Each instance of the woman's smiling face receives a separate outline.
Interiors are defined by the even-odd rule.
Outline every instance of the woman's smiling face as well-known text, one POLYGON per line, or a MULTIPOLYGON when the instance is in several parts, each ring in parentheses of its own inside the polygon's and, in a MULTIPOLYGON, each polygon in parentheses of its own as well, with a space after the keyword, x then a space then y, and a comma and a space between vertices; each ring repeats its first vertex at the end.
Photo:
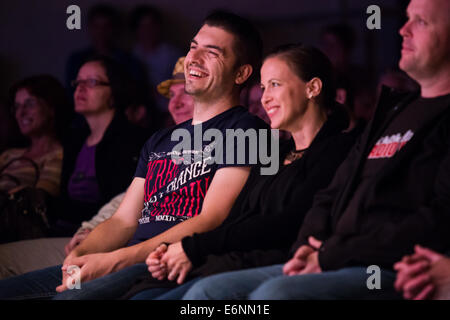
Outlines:
POLYGON ((261 100, 262 104, 268 115, 271 121, 271 128, 291 131, 295 127, 295 123, 300 119, 306 110, 307 101, 306 94, 306 83, 293 73, 287 63, 277 55, 266 59, 261 69, 261 86, 263 93, 261 100))

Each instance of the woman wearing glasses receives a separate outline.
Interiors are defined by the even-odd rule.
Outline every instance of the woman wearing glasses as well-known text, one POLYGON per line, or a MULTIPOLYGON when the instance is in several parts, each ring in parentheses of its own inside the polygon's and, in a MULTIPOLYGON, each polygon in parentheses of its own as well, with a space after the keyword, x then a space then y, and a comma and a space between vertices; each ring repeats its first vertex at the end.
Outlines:
POLYGON ((54 236, 72 236, 82 221, 89 219, 109 200, 126 189, 132 178, 137 162, 140 149, 147 137, 140 130, 128 123, 122 111, 130 104, 130 82, 124 70, 114 61, 104 57, 97 57, 89 60, 83 64, 79 70, 77 77, 72 83, 75 89, 74 97, 75 111, 84 118, 86 124, 85 128, 78 128, 72 132, 64 143, 64 157, 61 180, 62 194, 59 209, 59 219, 54 226, 54 236))

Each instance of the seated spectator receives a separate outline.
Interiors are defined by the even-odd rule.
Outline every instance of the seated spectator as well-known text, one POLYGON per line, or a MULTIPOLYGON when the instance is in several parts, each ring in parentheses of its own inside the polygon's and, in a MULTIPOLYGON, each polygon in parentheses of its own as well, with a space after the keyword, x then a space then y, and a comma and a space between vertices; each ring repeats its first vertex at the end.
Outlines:
POLYGON ((86 124, 84 128, 78 128, 71 133, 64 144, 64 158, 61 181, 61 193, 59 218, 54 225, 53 236, 66 236, 73 235, 82 221, 92 218, 104 204, 118 194, 123 192, 129 183, 136 165, 140 148, 147 137, 138 129, 130 124, 123 115, 123 109, 128 105, 130 100, 128 88, 127 73, 115 61, 105 57, 91 58, 81 66, 76 79, 72 83, 76 89, 74 95, 75 111, 85 119, 86 124))
MULTIPOLYGON (((61 144, 62 131, 67 124, 64 117, 68 104, 63 86, 54 77, 47 75, 40 75, 24 79, 12 87, 10 94, 11 98, 12 110, 22 135, 28 139, 28 146, 24 148, 12 148, 5 151, 0 155, 0 191, 2 200, 0 206, 0 214, 2 222, 0 236, 1 242, 13 241, 33 237, 33 233, 21 232, 18 224, 21 220, 13 221, 9 215, 20 215, 20 212, 11 212, 11 205, 14 200, 8 200, 9 195, 16 194, 16 198, 23 197, 34 203, 34 198, 38 196, 46 198, 46 196, 57 197, 59 194, 61 169, 63 158, 63 150, 61 144)), ((42 205, 50 205, 48 198, 42 205)))
POLYGON ((142 69, 142 65, 138 59, 118 46, 117 41, 120 37, 121 23, 121 19, 120 14, 113 6, 105 4, 96 4, 90 8, 87 14, 87 28, 90 44, 86 47, 71 53, 67 60, 65 68, 65 86, 71 96, 73 95, 75 88, 71 87, 71 82, 77 75, 80 68, 87 60, 97 56, 105 56, 121 64, 138 84, 137 90, 146 103, 151 103, 149 97, 146 93, 147 87, 147 78, 142 69))
POLYGON ((64 89, 56 79, 47 75, 26 78, 15 85, 11 88, 12 110, 22 135, 28 138, 29 146, 25 148, 7 150, 0 155, 0 191, 12 194, 26 187, 34 187, 39 188, 54 196, 59 195, 60 176, 63 153, 60 141, 63 129, 66 124, 62 117, 67 106, 64 89), (33 165, 30 159, 37 164, 39 173, 35 172, 33 165))
POLYGON ((184 62, 185 57, 180 57, 174 67, 171 79, 161 82, 157 87, 158 92, 163 96, 169 99, 168 108, 172 119, 175 124, 179 124, 193 118, 193 102, 192 97, 185 92, 184 62))
MULTIPOLYGON (((357 42, 357 36, 355 30, 351 25, 344 23, 335 23, 337 24, 328 25, 323 28, 320 33, 320 44, 322 49, 330 59, 335 69, 340 87, 344 79, 346 83, 344 84, 347 89, 351 91, 352 99, 352 105, 350 107, 353 115, 357 120, 362 119, 366 121, 370 120, 373 114, 375 97, 372 89, 374 80, 370 70, 354 63, 353 58, 353 52, 357 42)), ((338 99, 343 102, 342 91, 338 89, 338 99)), ((353 120, 350 127, 354 126, 355 122, 353 120)))
POLYGON ((397 270, 397 276, 395 284, 395 288, 402 293, 405 299, 422 300, 428 299, 443 300, 450 300, 450 258, 446 255, 440 254, 432 250, 416 245, 414 254, 410 255, 404 256, 402 260, 398 262, 394 265, 394 269, 397 270))
MULTIPOLYGON (((258 168, 253 168, 249 179, 222 226, 212 231, 183 238, 182 241, 163 245, 148 257, 147 262, 154 278, 148 278, 134 288, 134 293, 140 292, 132 299, 162 299, 161 292, 182 283, 187 276, 189 279, 214 273, 266 265, 284 261, 306 213, 311 206, 315 193, 329 184, 335 171, 353 144, 354 138, 341 132, 347 128, 348 122, 335 114, 335 93, 334 78, 331 63, 325 55, 315 48, 302 45, 286 45, 277 49, 265 59, 261 71, 262 104, 270 119, 271 127, 288 131, 293 136, 290 141, 282 145, 279 160, 281 167, 275 175, 261 175, 258 168), (148 289, 159 285, 158 289, 148 289), (154 281, 166 279, 170 281, 154 281)), ((187 290, 196 280, 192 280, 165 295, 164 299, 182 298, 182 292, 187 290)))
POLYGON ((448 57, 450 50, 450 26, 447 14, 450 9, 450 2, 446 0, 411 0, 407 8, 408 20, 400 30, 403 42, 399 67, 420 84, 421 92, 399 94, 386 88, 382 91, 374 117, 336 173, 330 185, 316 195, 313 205, 306 216, 292 249, 292 258, 285 263, 262 268, 224 273, 200 280, 184 295, 186 299, 368 299, 397 299, 402 297, 394 288, 396 275, 392 266, 404 256, 412 253, 416 243, 438 252, 447 252, 450 248, 450 239, 448 231, 450 224, 450 133, 450 65, 448 57), (369 286, 368 266, 378 266, 374 287, 369 286))
MULTIPOLYGON (((98 225, 112 216, 118 208, 126 193, 121 193, 104 205, 92 219, 82 222, 81 226, 72 238, 50 238, 38 239, 30 241, 22 241, 0 246, 0 279, 18 275, 32 271, 48 267, 62 263, 67 255, 86 238, 91 231, 98 225)), ((165 97, 170 98, 169 103, 169 110, 176 124, 179 124, 192 118, 193 108, 193 100, 184 90, 184 56, 178 60, 173 72, 173 78, 162 82, 158 87, 158 91, 165 97)))
MULTIPOLYGON (((63 265, 51 267, 0 281, 0 298, 26 297, 30 299, 42 297, 58 299, 111 299, 121 296, 139 275, 147 274, 147 268, 144 262, 147 256, 163 242, 176 242, 186 236, 215 229, 226 219, 233 204, 246 182, 253 162, 249 157, 243 161, 238 161, 238 156, 235 152, 230 156, 221 152, 219 161, 211 161, 211 139, 188 141, 179 149, 181 139, 173 139, 173 133, 187 133, 191 136, 208 132, 219 132, 222 137, 228 134, 229 129, 241 130, 259 133, 261 128, 267 130, 267 125, 260 119, 248 113, 243 107, 238 105, 240 90, 256 68, 262 49, 262 42, 258 32, 247 20, 228 12, 214 12, 206 18, 205 22, 191 43, 191 47, 185 60, 186 92, 193 97, 194 109, 192 121, 186 121, 172 128, 158 131, 146 143, 142 149, 135 175, 119 208, 113 216, 94 229, 85 240, 70 253, 63 265), (81 270, 80 280, 83 284, 81 290, 70 290, 69 280, 70 270, 73 265, 79 266, 81 270)), ((246 141, 239 146, 244 148, 243 155, 250 155, 250 143, 246 141)))
POLYGON ((171 76, 172 68, 181 54, 180 50, 166 41, 163 19, 163 16, 159 9, 150 5, 140 5, 133 10, 130 17, 130 22, 131 28, 135 36, 135 43, 133 51, 134 55, 140 60, 145 67, 146 73, 148 80, 148 91, 155 102, 158 110, 163 113, 167 113, 167 100, 159 94, 156 89, 157 85, 171 76))

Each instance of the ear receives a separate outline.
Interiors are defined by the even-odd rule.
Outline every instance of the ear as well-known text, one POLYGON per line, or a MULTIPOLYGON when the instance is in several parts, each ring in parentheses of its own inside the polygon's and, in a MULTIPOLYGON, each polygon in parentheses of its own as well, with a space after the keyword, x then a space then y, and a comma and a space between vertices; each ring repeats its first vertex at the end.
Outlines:
POLYGON ((253 71, 252 65, 246 64, 239 67, 236 75, 235 82, 238 85, 240 85, 244 83, 251 75, 253 71))
POLYGON ((314 77, 306 84, 306 95, 308 99, 311 99, 316 97, 321 93, 323 84, 320 78, 314 77))

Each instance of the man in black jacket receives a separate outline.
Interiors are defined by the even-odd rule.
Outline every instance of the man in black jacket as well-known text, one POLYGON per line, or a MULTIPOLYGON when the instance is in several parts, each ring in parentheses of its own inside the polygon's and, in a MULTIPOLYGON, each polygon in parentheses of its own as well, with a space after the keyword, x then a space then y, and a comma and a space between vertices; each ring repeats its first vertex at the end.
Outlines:
POLYGON ((446 0, 412 0, 407 9, 408 21, 400 31, 403 41, 400 67, 421 85, 421 94, 400 95, 385 89, 382 93, 373 119, 347 158, 340 167, 329 187, 317 194, 312 208, 308 213, 293 248, 294 255, 286 264, 222 274, 200 280, 184 297, 188 299, 224 299, 239 298, 262 299, 337 299, 398 298, 393 286, 395 276, 392 267, 403 255, 411 253, 416 243, 441 251, 450 247, 448 232, 450 224, 450 103, 450 25, 447 15, 450 9, 450 3, 446 0))

